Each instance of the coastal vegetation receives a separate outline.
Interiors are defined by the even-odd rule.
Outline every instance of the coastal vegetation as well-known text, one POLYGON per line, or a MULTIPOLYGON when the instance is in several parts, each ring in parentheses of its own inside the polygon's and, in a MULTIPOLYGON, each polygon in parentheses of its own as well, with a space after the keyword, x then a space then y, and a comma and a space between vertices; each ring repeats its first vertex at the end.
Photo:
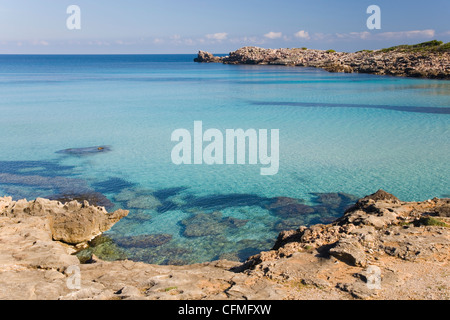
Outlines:
POLYGON ((411 45, 400 45, 382 49, 379 51, 384 52, 398 51, 403 52, 423 52, 421 53, 430 52, 450 52, 450 42, 446 43, 436 40, 425 42, 417 44, 411 45))

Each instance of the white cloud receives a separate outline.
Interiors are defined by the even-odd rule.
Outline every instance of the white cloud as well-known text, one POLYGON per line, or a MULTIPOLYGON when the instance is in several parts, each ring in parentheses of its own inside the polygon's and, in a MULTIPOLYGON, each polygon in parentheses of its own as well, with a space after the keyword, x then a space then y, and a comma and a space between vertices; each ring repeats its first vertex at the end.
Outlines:
POLYGON ((303 30, 301 30, 299 31, 293 35, 298 38, 303 39, 309 40, 310 38, 310 36, 308 32, 303 30))
POLYGON ((228 34, 224 32, 225 33, 221 33, 207 34, 206 37, 207 39, 216 40, 220 41, 223 40, 227 39, 228 34))
POLYGON ((266 34, 263 36, 270 39, 277 39, 282 37, 282 32, 270 32, 266 34))
POLYGON ((378 36, 384 39, 388 39, 411 38, 415 38, 426 37, 431 38, 435 36, 435 30, 431 29, 428 29, 424 30, 416 30, 408 31, 392 32, 388 32, 380 33, 378 36))
POLYGON ((350 36, 362 39, 364 40, 369 38, 371 35, 371 33, 367 31, 363 31, 365 32, 352 32, 351 31, 350 36))

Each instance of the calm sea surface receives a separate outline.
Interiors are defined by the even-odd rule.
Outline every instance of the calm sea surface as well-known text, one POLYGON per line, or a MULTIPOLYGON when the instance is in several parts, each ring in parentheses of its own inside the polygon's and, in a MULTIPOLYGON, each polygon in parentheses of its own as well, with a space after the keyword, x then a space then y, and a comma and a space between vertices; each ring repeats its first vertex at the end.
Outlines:
POLYGON ((383 188, 406 202, 450 195, 450 82, 377 76, 360 74, 336 74, 309 68, 266 66, 239 66, 193 63, 194 55, 24 56, 2 55, 0 59, 0 195, 10 195, 17 199, 43 197, 61 198, 79 196, 96 198, 111 209, 130 209, 130 215, 115 225, 98 247, 98 254, 110 259, 124 258, 162 264, 196 263, 220 258, 243 259, 262 250, 270 249, 278 233, 301 225, 333 221, 353 200, 383 188), (171 134, 175 129, 184 128, 193 132, 194 121, 202 121, 204 129, 280 129, 280 169, 276 176, 260 176, 260 165, 174 165, 171 160, 171 134))

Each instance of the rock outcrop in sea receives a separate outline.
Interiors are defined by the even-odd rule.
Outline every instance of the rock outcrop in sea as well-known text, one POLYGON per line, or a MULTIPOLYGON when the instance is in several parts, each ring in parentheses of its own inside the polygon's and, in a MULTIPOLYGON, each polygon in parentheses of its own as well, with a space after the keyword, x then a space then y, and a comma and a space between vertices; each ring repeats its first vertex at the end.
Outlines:
POLYGON ((400 46, 378 50, 363 50, 355 53, 337 52, 333 50, 316 50, 303 48, 285 49, 267 49, 256 47, 244 47, 237 50, 224 57, 217 57, 208 52, 200 51, 194 62, 212 62, 228 64, 277 65, 323 68, 330 72, 364 73, 383 75, 414 77, 436 79, 450 79, 450 45, 437 41, 431 41, 425 43, 409 46, 400 46))
MULTIPOLYGON (((12 201, 9 197, 0 198, 0 299, 70 299, 174 299, 181 300, 226 299, 272 300, 285 299, 450 299, 450 199, 434 199, 421 202, 404 202, 382 190, 360 200, 346 210, 340 218, 329 224, 301 226, 294 230, 281 232, 272 249, 250 257, 244 263, 222 260, 200 264, 179 266, 168 265, 162 266, 124 260, 108 262, 93 256, 79 260, 75 254, 89 243, 100 242, 105 244, 104 250, 109 250, 112 241, 107 238, 92 238, 108 229, 116 222, 127 215, 127 211, 120 210, 108 214, 105 209, 74 201, 65 204, 44 199, 12 201), (80 286, 76 288, 67 285, 73 273, 73 267, 78 268, 81 278, 80 286)), ((126 237, 120 240, 126 244, 147 246, 150 242, 157 244, 170 240, 170 235, 126 237)), ((326 198, 322 201, 332 201, 338 208, 344 194, 326 198)), ((216 214, 214 218, 219 223, 236 223, 216 214)), ((289 199, 296 207, 300 204, 289 199)))

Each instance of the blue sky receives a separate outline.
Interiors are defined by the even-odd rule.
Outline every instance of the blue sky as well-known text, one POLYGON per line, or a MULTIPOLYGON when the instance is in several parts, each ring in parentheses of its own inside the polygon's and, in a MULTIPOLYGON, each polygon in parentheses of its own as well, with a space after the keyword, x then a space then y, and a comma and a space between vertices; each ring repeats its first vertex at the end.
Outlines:
POLYGON ((350 0, 346 1, 324 0, 229 0, 225 1, 205 0, 65 0, 1 0, 0 5, 0 53, 196 53, 199 49, 219 53, 227 53, 246 45, 251 45, 269 48, 291 47, 305 47, 319 49, 333 49, 341 51, 355 51, 363 49, 374 49, 407 43, 416 43, 435 39, 450 42, 450 0, 435 0, 429 1, 407 0, 350 0), (69 16, 66 12, 68 5, 78 5, 81 10, 81 30, 67 30, 66 20, 69 16), (374 4, 381 8, 381 30, 369 30, 365 24, 369 16, 366 12, 368 6, 374 4))

